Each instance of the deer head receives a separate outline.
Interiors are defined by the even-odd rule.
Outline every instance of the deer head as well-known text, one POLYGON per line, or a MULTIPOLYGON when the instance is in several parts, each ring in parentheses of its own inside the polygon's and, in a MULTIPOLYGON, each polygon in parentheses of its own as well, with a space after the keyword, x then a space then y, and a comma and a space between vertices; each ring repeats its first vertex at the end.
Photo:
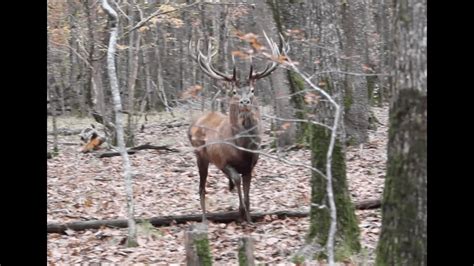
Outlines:
POLYGON ((212 58, 217 54, 217 50, 213 49, 211 40, 209 43, 206 56, 200 49, 200 40, 197 41, 194 53, 190 43, 191 56, 198 62, 200 69, 210 77, 214 79, 223 81, 227 83, 228 92, 230 92, 229 104, 231 125, 240 125, 247 129, 254 125, 252 118, 255 118, 254 112, 258 112, 258 102, 255 96, 255 84, 257 80, 269 76, 278 66, 278 60, 280 57, 280 50, 285 54, 289 51, 289 46, 281 36, 282 49, 278 49, 278 45, 269 38, 264 32, 265 38, 272 52, 271 56, 272 62, 268 64, 262 71, 255 71, 251 63, 249 74, 245 80, 238 80, 235 62, 233 64, 232 74, 228 74, 220 71, 212 64, 212 58))

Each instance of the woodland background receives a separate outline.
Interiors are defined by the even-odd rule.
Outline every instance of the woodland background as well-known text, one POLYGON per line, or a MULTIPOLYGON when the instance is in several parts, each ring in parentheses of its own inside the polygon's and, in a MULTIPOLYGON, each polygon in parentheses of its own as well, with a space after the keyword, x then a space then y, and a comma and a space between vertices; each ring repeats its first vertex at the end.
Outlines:
MULTIPOLYGON (((344 109, 338 135, 344 162, 341 191, 348 190, 351 202, 384 199, 384 206, 403 206, 419 214, 419 227, 416 236, 409 230, 394 228, 387 239, 409 235, 420 240, 417 247, 423 255, 426 237, 426 170, 426 41, 426 1, 359 0, 347 1, 274 0, 262 1, 197 1, 119 0, 108 2, 119 14, 116 68, 125 118, 126 144, 131 147, 149 143, 165 146, 176 150, 142 150, 130 156, 133 169, 133 184, 137 218, 199 213, 198 176, 193 154, 185 133, 192 117, 204 110, 226 111, 226 92, 222 83, 211 79, 201 71, 190 55, 189 43, 201 38, 205 48, 209 41, 219 49, 213 64, 229 73, 234 59, 240 76, 247 76, 251 61, 259 71, 269 62, 263 31, 277 43, 282 35, 292 48, 280 61, 291 59, 298 71, 283 65, 267 78, 258 81, 256 90, 261 104, 264 133, 262 150, 278 159, 261 157, 252 184, 252 212, 287 210, 309 212, 315 200, 315 188, 322 185, 308 168, 284 163, 288 161, 317 166, 317 146, 324 146, 326 139, 309 121, 331 124, 333 111, 325 98, 318 94, 303 77, 329 93, 344 109), (416 191, 420 200, 402 202, 403 194, 397 194, 399 190, 416 191), (384 186, 393 175, 392 192, 383 194, 384 186), (396 164, 409 166, 406 176, 396 169, 396 164), (407 156, 403 148, 408 146, 412 156, 407 156), (396 134, 409 133, 408 139, 396 134), (391 157, 399 160, 390 164, 391 157)), ((114 146, 114 113, 106 60, 109 37, 110 20, 98 0, 48 0, 48 155, 48 223, 63 223, 82 220, 122 219, 127 216, 120 157, 98 158, 96 153, 80 154, 79 132, 93 123, 114 146)), ((139 227, 139 248, 129 248, 122 245, 127 232, 123 229, 108 228, 48 234, 48 263, 185 263, 183 236, 188 224, 175 224, 157 228, 143 222, 139 227)), ((254 239, 256 263, 298 263, 301 256, 309 262, 319 261, 302 251, 307 243, 311 218, 279 217, 267 216, 253 227, 243 228, 237 223, 210 223, 208 231, 213 259, 216 264, 237 263, 237 244, 241 235, 249 235, 254 239)), ((391 261, 378 243, 382 222, 382 209, 355 210, 362 249, 342 256, 345 263, 363 265, 391 261)), ((211 168, 208 181, 209 212, 236 210, 236 195, 228 192, 226 181, 217 169, 211 168)), ((427 259, 417 252, 415 257, 404 255, 409 262, 427 259)), ((410 243, 395 250, 416 250, 410 243)))

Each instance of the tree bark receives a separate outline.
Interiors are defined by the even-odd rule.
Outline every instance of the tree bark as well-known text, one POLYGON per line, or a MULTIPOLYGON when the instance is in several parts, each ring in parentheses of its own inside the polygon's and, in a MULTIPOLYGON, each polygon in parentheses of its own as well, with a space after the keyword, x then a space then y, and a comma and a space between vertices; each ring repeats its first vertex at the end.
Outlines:
POLYGON ((393 36, 394 40, 392 50, 396 58, 393 62, 392 102, 390 108, 390 117, 387 166, 387 171, 383 199, 381 234, 377 249, 376 265, 427 265, 427 111, 427 106, 426 25, 426 0, 406 0, 396 2, 395 11, 395 22, 393 26, 393 36))
MULTIPOLYGON (((363 69, 368 67, 365 32, 366 28, 365 21, 366 9, 365 4, 365 0, 352 0, 350 3, 339 5, 340 20, 342 32, 340 36, 343 49, 341 55, 344 55, 344 59, 341 63, 342 71, 362 74, 368 72, 363 69)), ((366 142, 368 137, 369 120, 368 118, 369 110, 367 81, 366 77, 346 74, 344 82, 344 107, 345 111, 344 120, 346 135, 346 143, 350 145, 356 145, 366 142)))
MULTIPOLYGON (((271 7, 274 21, 279 33, 288 40, 287 29, 294 29, 302 31, 311 30, 312 28, 307 29, 301 26, 305 23, 302 21, 308 17, 310 22, 312 17, 308 14, 309 8, 307 1, 298 2, 287 0, 281 1, 271 0, 267 0, 267 4, 271 7)), ((284 100, 288 103, 282 103, 281 98, 279 103, 275 101, 275 106, 280 106, 289 113, 276 112, 276 114, 281 113, 279 117, 302 119, 307 119, 307 110, 302 91, 306 90, 304 82, 299 75, 289 70, 284 70, 285 82, 288 81, 288 91, 284 100)), ((297 39, 291 43, 291 57, 293 61, 302 62, 309 61, 300 41, 297 39)), ((302 143, 310 140, 307 136, 307 126, 304 122, 296 125, 292 125, 292 133, 293 137, 297 142, 302 143)), ((279 92, 276 97, 280 97, 286 94, 279 92)), ((306 71, 306 65, 303 65, 301 70, 306 71)), ((280 83, 275 83, 273 87, 279 87, 280 83)), ((312 63, 307 64, 312 66, 312 63)))
MULTIPOLYGON (((337 213, 337 225, 335 254, 340 254, 346 252, 337 252, 345 250, 351 254, 356 253, 360 250, 358 221, 355 215, 355 209, 350 197, 347 184, 345 160, 341 142, 336 141, 332 157, 332 171, 333 191, 337 213)), ((311 219, 308 237, 308 241, 316 239, 316 242, 322 246, 326 244, 331 219, 328 209, 326 187, 327 180, 319 174, 313 172, 311 180, 311 200, 312 204, 310 214, 311 219), (319 205, 325 205, 325 208, 320 208, 319 205)), ((312 156, 312 166, 318 169, 325 169, 326 163, 326 154, 328 150, 330 134, 327 129, 316 126, 311 126, 312 136, 311 150, 312 156)), ((344 259, 336 256, 334 260, 339 261, 344 259)))
MULTIPOLYGON (((83 89, 81 86, 80 81, 82 75, 80 72, 80 63, 77 57, 76 53, 70 53, 69 55, 70 69, 71 67, 69 81, 70 87, 75 93, 76 107, 78 110, 79 116, 85 115, 86 110, 83 89)), ((69 42, 69 46, 74 50, 78 51, 77 41, 79 38, 77 30, 77 25, 73 18, 77 16, 76 15, 78 9, 75 3, 71 0, 67 0, 68 6, 68 14, 69 26, 71 30, 69 42)))
MULTIPOLYGON (((140 32, 134 31, 129 34, 128 67, 128 80, 127 84, 128 90, 128 102, 127 107, 129 114, 127 118, 126 142, 126 146, 131 146, 135 145, 135 135, 136 125, 133 120, 133 114, 135 110, 135 90, 138 72, 138 57, 140 46, 140 32)), ((135 22, 135 13, 134 8, 135 4, 133 0, 132 3, 129 3, 129 27, 132 28, 135 22)))
MULTIPOLYGON (((288 84, 287 70, 276 69, 269 78, 274 110, 276 116, 289 119, 294 118, 294 107, 290 100, 291 89, 291 84, 288 84)), ((279 40, 279 34, 286 36, 281 24, 280 20, 279 9, 278 1, 271 0, 266 3, 262 1, 255 1, 257 7, 255 12, 259 12, 255 19, 256 28, 255 31, 260 33, 265 31, 267 35, 275 41, 279 40), (273 18, 269 24, 268 22, 268 17, 264 14, 272 14, 273 18)), ((278 132, 276 135, 276 146, 281 147, 294 144, 296 137, 296 125, 293 123, 289 123, 276 120, 272 126, 274 130, 278 132)))
POLYGON ((149 61, 149 54, 147 50, 149 48, 143 48, 141 51, 142 58, 143 62, 143 67, 145 75, 145 92, 142 100, 140 106, 140 112, 142 113, 149 110, 153 104, 152 100, 151 77, 149 61))

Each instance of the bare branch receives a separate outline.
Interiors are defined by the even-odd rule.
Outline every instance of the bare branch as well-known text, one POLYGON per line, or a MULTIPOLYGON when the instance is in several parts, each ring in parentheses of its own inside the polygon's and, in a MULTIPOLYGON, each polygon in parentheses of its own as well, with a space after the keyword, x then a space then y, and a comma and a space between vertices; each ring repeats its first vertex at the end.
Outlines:
POLYGON ((59 46, 63 46, 68 48, 80 59, 90 68, 93 70, 93 68, 90 64, 88 60, 82 57, 80 53, 74 49, 74 48, 67 44, 63 44, 52 41, 54 40, 50 40, 48 41, 54 44, 59 46))
POLYGON ((312 124, 321 126, 326 128, 332 130, 332 127, 315 121, 304 119, 294 119, 282 118, 265 114, 263 114, 263 116, 268 118, 275 119, 280 121, 293 122, 299 122, 310 123, 312 124))
POLYGON ((309 79, 313 79, 316 76, 321 74, 336 73, 349 75, 358 76, 390 76, 390 74, 380 73, 360 73, 350 72, 335 70, 330 70, 326 71, 321 71, 313 73, 310 77, 309 75, 309 79))
POLYGON ((125 37, 131 32, 141 27, 146 23, 153 18, 157 16, 166 14, 179 11, 185 9, 186 9, 201 3, 200 1, 197 1, 193 3, 182 7, 167 11, 163 12, 162 13, 159 9, 143 20, 137 23, 136 26, 133 27, 122 35, 119 39, 119 40, 125 37))

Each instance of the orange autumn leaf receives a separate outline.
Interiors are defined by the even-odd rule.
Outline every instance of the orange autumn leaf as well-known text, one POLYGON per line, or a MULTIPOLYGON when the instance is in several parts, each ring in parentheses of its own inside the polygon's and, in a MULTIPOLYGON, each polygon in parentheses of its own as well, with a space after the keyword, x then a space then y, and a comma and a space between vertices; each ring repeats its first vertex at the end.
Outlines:
POLYGON ((235 57, 239 57, 243 59, 247 59, 249 56, 249 55, 241 51, 237 51, 239 50, 235 51, 232 51, 232 55, 235 57))
POLYGON ((184 99, 191 98, 195 98, 197 95, 203 88, 201 85, 193 85, 195 86, 191 86, 182 92, 181 97, 184 99))
POLYGON ((281 125, 281 129, 286 130, 292 125, 288 122, 285 123, 281 125))

